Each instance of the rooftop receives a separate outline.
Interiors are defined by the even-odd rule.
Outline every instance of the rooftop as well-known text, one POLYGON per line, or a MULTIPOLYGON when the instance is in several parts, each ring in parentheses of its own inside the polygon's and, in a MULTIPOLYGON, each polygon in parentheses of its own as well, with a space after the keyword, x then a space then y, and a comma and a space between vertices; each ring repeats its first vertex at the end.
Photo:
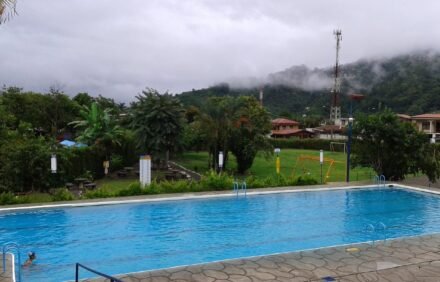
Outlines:
POLYGON ((434 114, 424 114, 413 116, 412 115, 412 119, 439 119, 440 121, 440 114, 436 113, 432 113, 434 114))
POLYGON ((275 125, 298 125, 299 123, 299 122, 292 120, 291 120, 284 118, 279 118, 272 120, 272 124, 275 125))

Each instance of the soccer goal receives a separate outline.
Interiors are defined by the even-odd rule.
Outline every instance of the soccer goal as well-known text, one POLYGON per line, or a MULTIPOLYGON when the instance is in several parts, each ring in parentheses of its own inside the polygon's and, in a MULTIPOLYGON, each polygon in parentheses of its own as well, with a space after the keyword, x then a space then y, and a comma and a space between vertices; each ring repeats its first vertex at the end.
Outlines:
MULTIPOLYGON (((295 166, 292 173, 293 176, 298 175, 309 175, 314 177, 319 178, 320 174, 320 160, 319 156, 304 155, 300 155, 297 159, 295 166)), ((341 163, 330 158, 324 158, 323 169, 323 173, 325 173, 324 177, 324 181, 328 181, 331 176, 332 169, 336 163, 341 163)))
POLYGON ((343 151, 345 155, 346 151, 346 143, 344 142, 330 142, 330 151, 334 152, 337 151, 343 151))

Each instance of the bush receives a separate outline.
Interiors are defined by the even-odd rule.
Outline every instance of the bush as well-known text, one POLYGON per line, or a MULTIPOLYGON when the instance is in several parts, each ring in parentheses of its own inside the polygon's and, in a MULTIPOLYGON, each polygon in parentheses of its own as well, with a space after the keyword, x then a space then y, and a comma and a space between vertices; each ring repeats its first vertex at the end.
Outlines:
POLYGON ((53 195, 52 198, 53 201, 69 201, 74 199, 74 197, 70 191, 68 189, 64 188, 59 188, 61 189, 57 189, 53 195))
MULTIPOLYGON (((318 139, 304 139, 290 138, 288 139, 270 139, 270 143, 271 143, 273 147, 278 148, 302 149, 319 150, 321 149, 326 150, 330 150, 330 144, 334 140, 318 139)), ((343 146, 335 146, 335 151, 343 151, 343 146)))
POLYGON ((84 196, 84 197, 88 199, 105 198, 113 197, 118 196, 118 195, 111 191, 105 186, 94 190, 90 190, 85 193, 84 196))
POLYGON ((201 185, 201 189, 206 190, 204 189, 210 188, 207 190, 219 190, 232 189, 233 182, 233 178, 227 174, 225 173, 218 174, 214 171, 210 170, 212 171, 207 172, 202 178, 199 185, 201 185))
POLYGON ((7 192, 5 193, 1 193, 0 196, 0 204, 3 205, 18 204, 20 203, 19 198, 15 196, 12 192, 7 192))
POLYGON ((123 168, 124 166, 124 164, 122 156, 118 155, 112 155, 110 161, 110 169, 112 172, 117 171, 123 168))
POLYGON ((141 195, 145 193, 145 189, 141 188, 141 187, 140 183, 132 183, 134 184, 130 184, 127 188, 122 190, 117 193, 117 196, 130 196, 141 195))

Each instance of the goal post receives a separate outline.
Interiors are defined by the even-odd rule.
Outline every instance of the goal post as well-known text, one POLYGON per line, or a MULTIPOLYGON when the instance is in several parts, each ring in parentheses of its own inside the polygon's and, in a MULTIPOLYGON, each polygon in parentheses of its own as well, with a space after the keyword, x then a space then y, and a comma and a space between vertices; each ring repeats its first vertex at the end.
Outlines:
MULTIPOLYGON (((306 174, 313 175, 311 174, 318 176, 318 172, 320 169, 320 157, 318 156, 305 155, 301 155, 297 157, 297 160, 295 166, 293 170, 292 175, 295 176, 295 172, 299 170, 302 172, 297 174, 306 174), (311 162, 312 164, 307 167, 306 164, 311 162)), ((324 178, 326 182, 328 178, 329 178, 333 167, 335 163, 340 163, 340 162, 330 158, 323 158, 323 163, 324 163, 326 167, 325 178, 324 178)))
POLYGON ((347 151, 346 144, 346 142, 330 142, 330 151, 334 152, 337 150, 334 148, 342 148, 345 155, 347 151))

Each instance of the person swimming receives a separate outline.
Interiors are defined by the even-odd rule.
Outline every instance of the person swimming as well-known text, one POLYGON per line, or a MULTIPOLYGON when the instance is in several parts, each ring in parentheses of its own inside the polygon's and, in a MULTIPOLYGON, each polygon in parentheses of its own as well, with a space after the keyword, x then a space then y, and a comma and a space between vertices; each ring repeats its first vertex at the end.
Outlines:
POLYGON ((29 252, 28 254, 28 258, 23 265, 25 267, 31 265, 36 258, 36 256, 35 252, 29 252))

